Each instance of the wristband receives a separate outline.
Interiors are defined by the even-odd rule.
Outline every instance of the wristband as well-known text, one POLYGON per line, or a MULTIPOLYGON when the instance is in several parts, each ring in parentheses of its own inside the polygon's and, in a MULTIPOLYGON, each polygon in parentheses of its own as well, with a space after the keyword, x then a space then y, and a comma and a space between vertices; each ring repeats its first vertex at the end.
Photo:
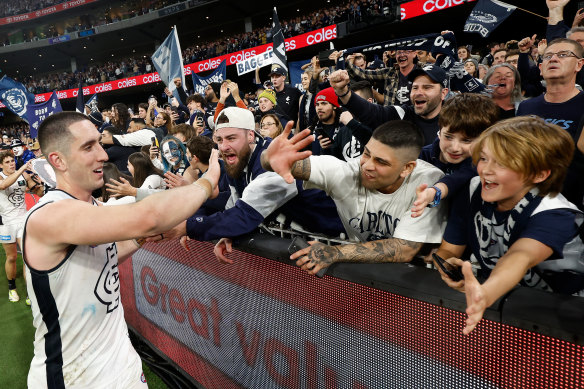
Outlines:
POLYGON ((145 242, 145 238, 139 238, 137 239, 132 239, 132 240, 137 247, 139 248, 143 247, 142 246, 145 242))
POLYGON ((341 98, 347 96, 351 90, 349 89, 351 88, 347 88, 347 92, 343 93, 345 94, 340 95, 336 93, 336 90, 335 93, 337 96, 337 97, 341 98))
POLYGON ((427 207, 431 208, 435 207, 439 205, 441 200, 441 194, 442 194, 441 190, 435 185, 430 188, 434 188, 436 191, 436 193, 432 202, 427 205, 427 207))

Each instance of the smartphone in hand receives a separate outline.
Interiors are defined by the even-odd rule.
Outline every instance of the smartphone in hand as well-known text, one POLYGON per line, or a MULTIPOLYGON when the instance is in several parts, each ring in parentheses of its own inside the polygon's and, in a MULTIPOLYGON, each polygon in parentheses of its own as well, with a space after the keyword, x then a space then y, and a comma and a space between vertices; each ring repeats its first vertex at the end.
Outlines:
POLYGON ((437 265, 451 280, 456 282, 460 281, 465 278, 462 273, 461 267, 452 265, 436 254, 434 252, 432 255, 434 261, 437 265))

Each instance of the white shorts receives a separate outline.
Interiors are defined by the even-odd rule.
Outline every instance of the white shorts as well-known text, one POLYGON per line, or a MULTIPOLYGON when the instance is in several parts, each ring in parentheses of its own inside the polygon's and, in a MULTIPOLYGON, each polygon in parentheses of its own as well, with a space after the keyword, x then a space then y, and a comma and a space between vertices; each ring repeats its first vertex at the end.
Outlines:
POLYGON ((3 225, 0 226, 0 243, 15 243, 17 238, 22 238, 22 231, 23 223, 15 223, 17 224, 3 225))

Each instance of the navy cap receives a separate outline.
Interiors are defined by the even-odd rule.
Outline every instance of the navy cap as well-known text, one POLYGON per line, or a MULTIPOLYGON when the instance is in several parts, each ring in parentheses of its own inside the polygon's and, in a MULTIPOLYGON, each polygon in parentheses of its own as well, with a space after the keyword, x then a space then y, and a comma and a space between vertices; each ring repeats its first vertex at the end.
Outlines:
POLYGON ((446 73, 443 69, 438 66, 432 64, 428 64, 423 67, 415 69, 408 74, 408 80, 412 82, 420 75, 426 75, 433 81, 442 85, 443 89, 448 87, 448 77, 446 73))
POLYGON ((287 73, 286 69, 281 66, 277 65, 272 65, 271 72, 270 70, 269 76, 274 75, 272 74, 287 76, 287 73))

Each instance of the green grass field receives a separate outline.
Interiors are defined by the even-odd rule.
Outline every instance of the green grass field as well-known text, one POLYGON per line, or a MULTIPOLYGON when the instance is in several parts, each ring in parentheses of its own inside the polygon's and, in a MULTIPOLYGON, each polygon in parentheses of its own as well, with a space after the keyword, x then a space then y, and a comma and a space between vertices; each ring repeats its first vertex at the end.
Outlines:
MULTIPOLYGON (((30 362, 33 356, 34 326, 33 328, 31 309, 25 304, 26 288, 22 273, 22 260, 19 254, 17 265, 18 269, 17 278, 17 290, 21 300, 15 303, 9 302, 8 297, 8 289, 4 267, 5 259, 5 252, 0 248, 0 262, 2 267, 0 282, 0 388, 25 389, 30 362)), ((154 389, 166 389, 167 386, 143 364, 149 388, 154 389)))

